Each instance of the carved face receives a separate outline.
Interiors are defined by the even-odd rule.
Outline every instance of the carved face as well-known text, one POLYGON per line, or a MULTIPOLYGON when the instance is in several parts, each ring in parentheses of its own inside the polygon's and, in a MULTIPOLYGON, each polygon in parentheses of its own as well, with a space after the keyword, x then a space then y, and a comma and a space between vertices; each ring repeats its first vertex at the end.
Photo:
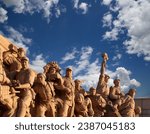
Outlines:
POLYGON ((44 83, 45 82, 45 78, 44 75, 40 74, 38 74, 37 77, 37 82, 40 83, 44 83))
POLYGON ((115 79, 114 82, 115 87, 116 86, 120 86, 120 80, 119 79, 115 79))
POLYGON ((56 68, 53 67, 49 69, 49 73, 51 74, 55 74, 56 72, 56 68))
POLYGON ((92 89, 91 91, 90 89, 90 95, 96 95, 96 89, 92 89))
POLYGON ((18 57, 21 58, 25 56, 25 51, 18 51, 18 57))
POLYGON ((14 45, 12 44, 9 45, 9 50, 12 51, 14 50, 14 45))
POLYGON ((128 93, 130 96, 134 98, 136 93, 134 90, 130 89, 128 93))
POLYGON ((82 94, 78 94, 76 97, 76 102, 81 103, 84 101, 84 96, 82 94))
POLYGON ((102 56, 103 59, 108 60, 109 59, 107 53, 103 53, 102 56))
POLYGON ((109 79, 109 78, 106 74, 105 77, 105 79, 104 79, 107 84, 109 79))
POLYGON ((79 81, 75 81, 75 87, 77 88, 81 86, 81 82, 79 81))
POLYGON ((44 73, 47 73, 49 68, 46 64, 43 68, 44 69, 44 73))
POLYGON ((66 70, 66 76, 70 78, 72 78, 72 71, 70 70, 66 70))
POLYGON ((22 60, 21 62, 23 70, 24 69, 25 69, 29 67, 29 61, 27 60, 22 60))

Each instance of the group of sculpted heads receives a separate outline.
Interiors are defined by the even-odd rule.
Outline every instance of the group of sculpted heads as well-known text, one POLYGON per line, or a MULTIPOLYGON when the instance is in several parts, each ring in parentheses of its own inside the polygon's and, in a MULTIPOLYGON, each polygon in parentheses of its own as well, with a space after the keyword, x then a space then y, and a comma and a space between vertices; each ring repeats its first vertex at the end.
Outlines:
POLYGON ((114 86, 110 87, 108 86, 108 82, 110 78, 106 73, 106 64, 109 59, 107 53, 102 54, 102 61, 98 83, 96 88, 92 87, 86 90, 82 87, 82 83, 84 83, 84 80, 78 80, 80 79, 73 80, 73 71, 71 68, 67 68, 64 76, 60 74, 61 69, 57 62, 53 61, 46 64, 43 68, 43 72, 38 74, 29 67, 29 59, 27 58, 25 50, 22 48, 17 48, 10 44, 8 51, 4 51, 1 57, 0 62, 0 116, 6 116, 29 117, 33 116, 42 117, 86 117, 90 116, 99 117, 103 117, 112 116, 119 117, 123 116, 126 117, 130 117, 139 116, 141 113, 141 107, 135 107, 134 97, 137 90, 131 88, 128 93, 125 94, 122 90, 120 84, 120 79, 114 79, 114 86))

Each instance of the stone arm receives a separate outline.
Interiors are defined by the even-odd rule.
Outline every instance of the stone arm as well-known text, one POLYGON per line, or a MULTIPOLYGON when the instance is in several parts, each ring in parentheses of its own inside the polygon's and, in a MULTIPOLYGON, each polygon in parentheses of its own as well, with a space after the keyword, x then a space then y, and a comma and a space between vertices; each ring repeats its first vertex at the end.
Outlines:
POLYGON ((3 82, 2 80, 1 84, 11 85, 11 81, 10 80, 6 75, 5 71, 3 69, 3 71, 0 75, 3 75, 3 82))
POLYGON ((124 103, 119 107, 119 111, 125 110, 129 105, 128 103, 124 103))
POLYGON ((101 75, 104 75, 105 74, 106 66, 106 60, 104 58, 101 65, 101 67, 100 71, 101 75))
POLYGON ((62 82, 55 84, 54 83, 54 87, 59 90, 66 91, 68 93, 72 92, 71 91, 71 89, 69 88, 72 88, 68 85, 68 81, 67 81, 61 77, 60 81, 62 82))
POLYGON ((10 85, 11 85, 11 81, 6 77, 5 76, 4 82, 5 84, 10 85))
POLYGON ((91 99, 90 98, 86 98, 87 104, 88 114, 89 116, 93 116, 94 115, 94 111, 92 105, 91 99))
POLYGON ((20 84, 14 88, 18 89, 27 89, 31 88, 31 87, 30 83, 26 83, 24 84, 20 84))
MULTIPOLYGON (((79 107, 78 104, 75 104, 74 113, 75 116, 80 117, 88 117, 87 109, 86 111, 84 108, 83 112, 79 107)), ((82 104, 81 103, 81 105, 82 105, 82 104)))
POLYGON ((63 85, 54 84, 54 88, 58 90, 65 91, 69 93, 70 91, 71 93, 71 90, 63 85))
POLYGON ((105 75, 106 65, 106 61, 107 60, 103 59, 101 66, 99 79, 98 84, 96 90, 99 90, 104 81, 105 75))
POLYGON ((0 102, 8 108, 8 109, 12 109, 12 105, 6 100, 0 97, 0 102))
POLYGON ((56 75, 56 77, 59 81, 58 85, 59 83, 59 85, 63 85, 64 81, 62 77, 58 72, 56 75))
POLYGON ((18 79, 17 84, 18 85, 14 88, 19 89, 27 89, 31 88, 34 82, 35 78, 35 73, 31 70, 30 70, 26 73, 28 73, 25 79, 26 79, 24 83, 20 83, 18 79))
POLYGON ((99 106, 103 108, 106 107, 106 103, 107 104, 105 100, 102 96, 99 96, 98 100, 99 104, 99 106))
POLYGON ((131 98, 132 97, 128 96, 123 100, 123 103, 122 104, 119 108, 120 111, 125 109, 129 107, 130 107, 131 103, 131 98))
POLYGON ((39 91, 38 88, 39 90, 37 83, 34 83, 33 88, 34 91, 37 95, 39 91))

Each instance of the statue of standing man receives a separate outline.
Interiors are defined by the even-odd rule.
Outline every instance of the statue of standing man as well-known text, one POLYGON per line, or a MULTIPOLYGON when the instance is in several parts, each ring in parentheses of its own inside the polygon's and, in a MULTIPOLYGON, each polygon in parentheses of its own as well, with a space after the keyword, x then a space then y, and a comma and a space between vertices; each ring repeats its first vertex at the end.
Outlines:
POLYGON ((34 93, 32 88, 31 88, 34 82, 35 76, 35 75, 34 71, 29 68, 29 59, 27 57, 23 57, 21 60, 22 67, 20 71, 18 72, 16 72, 15 79, 15 81, 13 81, 14 88, 18 90, 20 90, 19 99, 19 104, 17 113, 17 117, 24 117, 30 115, 30 105, 33 98, 34 93))

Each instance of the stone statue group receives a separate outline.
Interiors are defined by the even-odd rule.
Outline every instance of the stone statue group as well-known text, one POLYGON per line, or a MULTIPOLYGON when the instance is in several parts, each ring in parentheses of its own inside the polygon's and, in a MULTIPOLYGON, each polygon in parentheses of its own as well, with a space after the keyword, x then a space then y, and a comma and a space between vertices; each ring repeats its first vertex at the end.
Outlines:
POLYGON ((60 75, 60 69, 59 65, 55 62, 51 62, 43 67, 44 71, 43 73, 37 73, 29 68, 29 60, 26 56, 26 51, 22 48, 16 49, 11 43, 9 46, 9 50, 4 52, 0 54, 0 116, 3 117, 135 117, 141 114, 141 107, 135 107, 135 103, 134 98, 136 91, 135 89, 130 89, 126 95, 121 91, 119 78, 114 80, 114 86, 110 87, 108 85, 108 81, 110 77, 105 73, 106 67, 106 63, 108 59, 108 56, 105 52, 102 56, 102 62, 101 66, 99 79, 98 84, 96 88, 92 87, 87 91, 83 89, 81 85, 83 81, 78 79, 74 80, 72 76, 73 70, 67 67, 65 76, 60 75))

